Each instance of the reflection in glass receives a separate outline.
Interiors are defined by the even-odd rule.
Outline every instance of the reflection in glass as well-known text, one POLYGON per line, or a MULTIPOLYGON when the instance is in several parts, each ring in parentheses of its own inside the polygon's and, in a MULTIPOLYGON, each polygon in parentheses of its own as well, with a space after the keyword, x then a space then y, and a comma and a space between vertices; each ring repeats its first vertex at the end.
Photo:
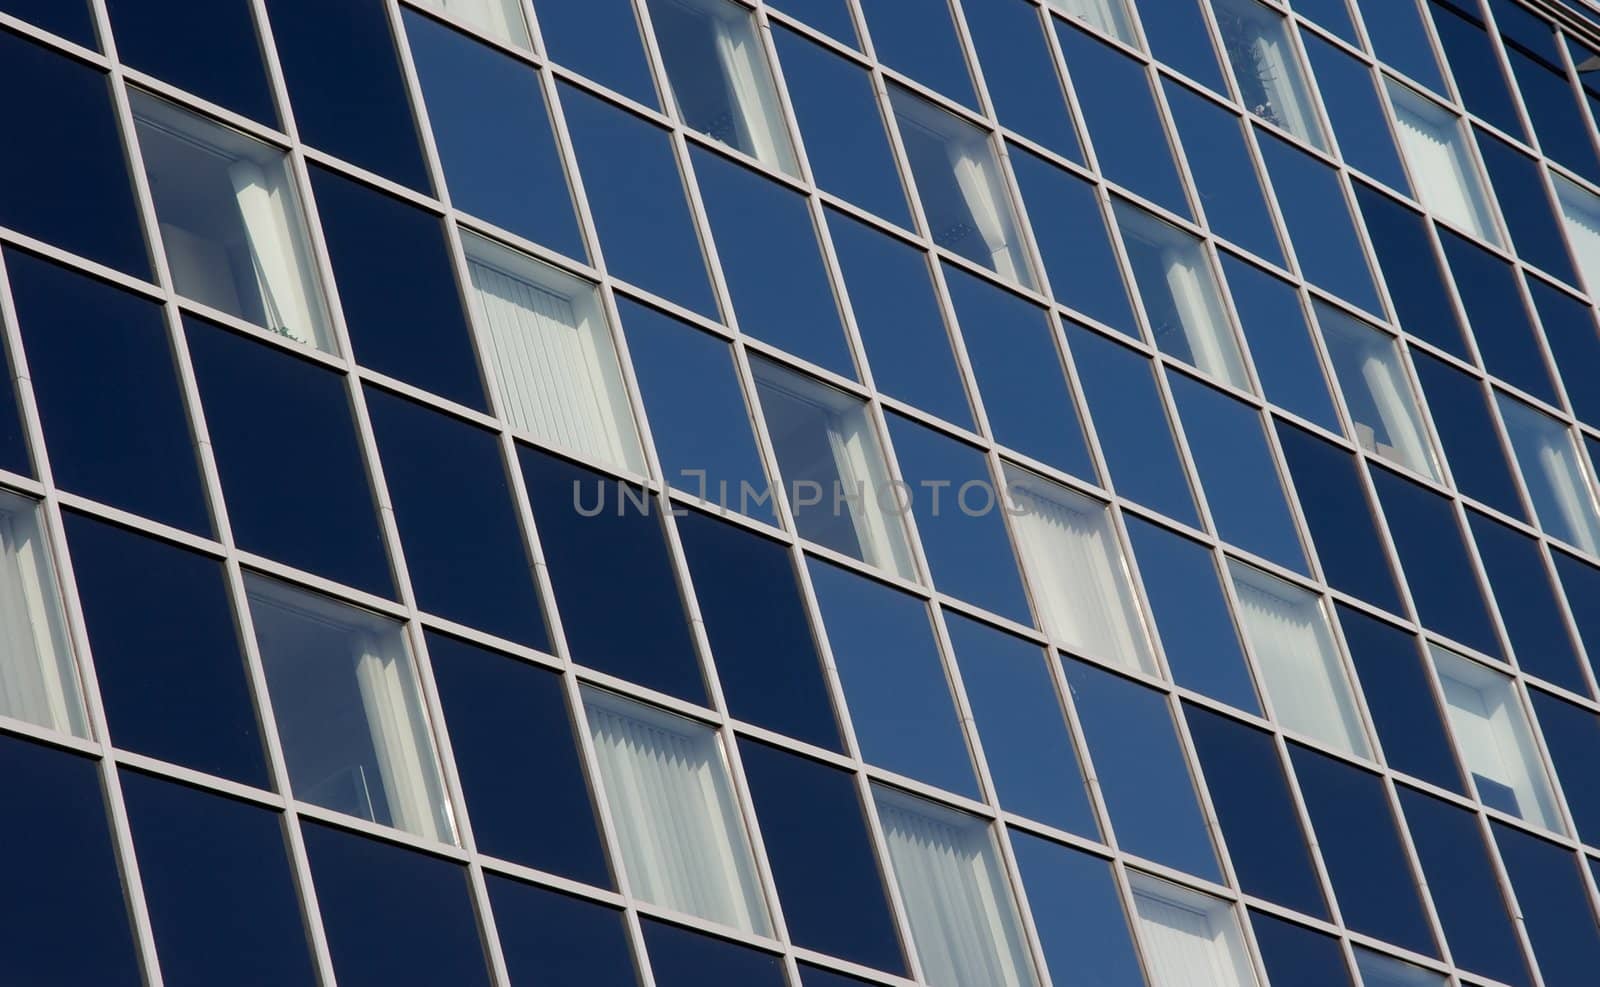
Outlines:
POLYGON ((1130 875, 1139 930, 1153 987, 1188 987, 1196 983, 1210 987, 1254 987, 1257 982, 1251 968, 1236 914, 1227 902, 1147 875, 1136 873, 1130 875))
POLYGON ((1591 294, 1600 293, 1600 198, 1559 175, 1554 175, 1557 193, 1569 245, 1579 271, 1591 294))
POLYGON ((518 0, 419 0, 420 6, 451 16, 503 43, 526 50, 530 49, 527 30, 518 0))
POLYGON ((1137 44, 1132 28, 1125 0, 1046 0, 1048 6, 1069 17, 1080 21, 1129 45, 1137 44))
POLYGON ((1459 120, 1453 113, 1433 103, 1408 87, 1389 81, 1387 86, 1393 104, 1400 143, 1412 176, 1412 183, 1425 206, 1440 217, 1492 243, 1500 242, 1489 209, 1487 197, 1469 154, 1459 120))
POLYGON ((0 714, 84 738, 89 735, 64 621, 60 596, 37 504, 8 493, 0 493, 0 714))
POLYGON ((1254 113, 1318 148, 1325 146, 1314 108, 1283 17, 1252 0, 1214 0, 1213 4, 1227 55, 1239 85, 1244 104, 1254 113))
POLYGON ((1314 307, 1359 445, 1367 451, 1433 479, 1438 478, 1432 451, 1394 339, 1327 305, 1319 303, 1314 307))
POLYGON ((1600 552, 1600 516, 1581 461, 1568 429, 1555 420, 1519 401, 1497 393, 1496 398, 1538 522, 1547 533, 1592 553, 1600 552))

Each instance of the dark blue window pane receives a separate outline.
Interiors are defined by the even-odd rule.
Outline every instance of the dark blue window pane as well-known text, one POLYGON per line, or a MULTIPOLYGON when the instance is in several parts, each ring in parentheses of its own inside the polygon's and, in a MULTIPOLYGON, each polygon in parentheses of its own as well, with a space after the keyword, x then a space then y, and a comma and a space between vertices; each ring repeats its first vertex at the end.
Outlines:
POLYGON ((45 440, 56 482, 64 488, 175 526, 210 535, 211 522, 162 310, 157 304, 29 254, 7 250, 5 260, 45 440))
POLYGON ((653 976, 658 987, 703 987, 708 984, 737 984, 741 987, 782 987, 786 984, 781 957, 652 919, 642 921, 646 949, 650 956, 653 976))
POLYGON ((798 965, 802 976, 801 983, 802 987, 874 987, 876 983, 801 962, 798 965))
POLYGON ((946 622, 970 706, 1001 803, 1006 809, 1093 839, 1099 833, 1087 796, 1078 760, 1054 685, 1047 653, 1036 645, 962 616, 946 612, 946 622))
POLYGON ((550 648, 497 435, 385 391, 368 387, 367 402, 411 580, 420 609, 545 651, 550 648))
POLYGON ((1537 335, 1519 291, 1517 274, 1511 265, 1456 234, 1440 231, 1445 252, 1486 370, 1531 394, 1552 403, 1558 401, 1548 369, 1543 361, 1537 335))
POLYGON ((1333 758, 1291 744, 1291 758, 1343 918, 1352 929, 1428 955, 1437 955, 1436 947, 1380 778, 1333 758))
POLYGON ((965 15, 989 93, 1001 124, 1076 162, 1082 163, 1082 155, 1052 56, 1041 27, 1038 9, 1023 0, 1002 0, 998 2, 966 5, 965 15))
POLYGON ((1191 215, 1144 67, 1083 31, 1058 20, 1058 34, 1101 171, 1112 180, 1184 217, 1191 215))
POLYGON ((1359 46, 1359 41, 1345 0, 1292 0, 1292 5, 1296 12, 1312 20, 1354 46, 1359 46))
POLYGON ((1401 785, 1399 789, 1402 806, 1436 908, 1455 962, 1465 968, 1510 984, 1524 985, 1529 982, 1526 965, 1475 814, 1401 785))
POLYGON ((733 716, 832 750, 840 750, 840 737, 819 655, 788 549, 779 543, 693 510, 679 518, 678 528, 723 694, 733 716))
POLYGON ((655 91, 634 12, 629 0, 536 0, 535 9, 545 47, 552 59, 622 94, 652 107, 657 107, 655 91))
POLYGON ((1340 604, 1336 612, 1387 762, 1391 767, 1453 791, 1465 791, 1440 711, 1431 690, 1425 664, 1415 636, 1340 604))
POLYGON ((1303 273, 1312 282, 1369 311, 1381 314, 1382 308, 1337 173, 1321 161, 1264 131, 1258 131, 1261 149, 1290 238, 1303 273))
POLYGON ((1552 551, 1557 573, 1585 649, 1590 656, 1590 665, 1595 665, 1600 655, 1600 570, 1560 551, 1552 551))
POLYGON ((889 427, 904 481, 910 486, 915 517, 934 580, 945 591, 1022 623, 1032 623, 999 510, 981 510, 988 499, 981 495, 984 486, 994 489, 981 451, 898 415, 889 415, 889 427), (971 484, 969 498, 972 511, 961 511, 957 497, 964 484, 971 484))
POLYGON ((270 788, 234 615, 220 562, 76 513, 66 513, 68 541, 98 681, 113 742, 121 747, 262 788, 270 788))
POLYGON ((773 33, 787 87, 817 184, 902 226, 910 227, 910 215, 868 71, 787 29, 775 28, 773 33))
POLYGON ((1353 184, 1362 214, 1400 326, 1406 331, 1463 359, 1471 359, 1460 323, 1456 317, 1443 271, 1421 215, 1357 180, 1353 184))
POLYGON ((1272 735, 1199 707, 1185 704, 1185 716, 1242 890, 1314 916, 1327 917, 1328 913, 1272 735))
POLYGON ((1416 0, 1360 0, 1359 5, 1376 56, 1421 83, 1440 93, 1446 92, 1439 67, 1433 55, 1433 47, 1416 0))
POLYGON ((855 25, 848 0, 778 0, 767 5, 791 15, 812 27, 851 47, 858 47, 855 25))
POLYGON ((1294 987, 1350 987, 1351 982, 1338 940, 1307 928, 1251 909, 1250 919, 1266 970, 1273 984, 1285 984, 1294 987))
MULTIPOLYGON (((0 386, 0 468, 30 476, 34 475, 29 444, 23 425, 16 392, 13 385, 0 386)), ((14 362, 7 347, 0 346, 0 373, 5 381, 16 381, 14 362)))
POLYGON ((537 74, 531 67, 413 11, 405 11, 406 30, 453 204, 519 235, 581 260, 586 257, 537 74), (484 103, 484 93, 497 94, 491 104, 484 103))
POLYGON ((1497 441, 1484 441, 1495 434, 1494 422, 1482 383, 1441 360, 1413 349, 1413 361, 1456 484, 1463 493, 1517 518, 1526 518, 1504 450, 1497 441))
POLYGON ((1494 44, 1483 25, 1476 0, 1432 0, 1433 21, 1465 106, 1471 112, 1518 138, 1527 138, 1505 77, 1500 70, 1494 44))
POLYGON ((1588 424, 1600 427, 1600 389, 1588 385, 1600 372, 1600 336, 1593 313, 1588 305, 1535 278, 1527 280, 1540 322, 1561 375, 1567 384, 1566 390, 1575 414, 1588 424))
POLYGON ((1241 118, 1186 87, 1169 81, 1164 88, 1208 225, 1220 235, 1266 259, 1283 264, 1283 256, 1268 206, 1243 135, 1241 118))
POLYGON ((1260 710, 1210 550, 1198 543, 1149 522, 1129 516, 1126 522, 1145 588, 1175 682, 1252 713, 1260 710))
POLYGON ((355 358, 361 364, 479 410, 486 410, 484 392, 471 340, 471 333, 454 274, 442 219, 379 191, 319 168, 311 171, 324 233, 355 358))
POLYGON ((1108 861, 1016 830, 1011 830, 1011 841, 1045 957, 1057 981, 1095 987, 1137 987, 1144 983, 1108 861))
POLYGON ((1523 259, 1569 284, 1577 284, 1576 275, 1564 243, 1562 228, 1546 191, 1540 167, 1536 161, 1480 128, 1475 128, 1481 153, 1517 253, 1523 259))
POLYGON ((741 740, 739 749, 774 881, 792 939, 797 946, 820 950, 866 965, 902 974, 906 969, 851 774, 760 743, 741 740))
POLYGON ((1062 470, 1093 481, 1095 476, 1054 336, 1054 322, 1049 313, 1018 296, 946 264, 946 281, 995 440, 1062 470))
POLYGON ((972 427, 971 414, 930 277, 924 252, 845 214, 829 210, 828 223, 854 315, 877 388, 964 427, 972 427))
POLYGON ((1400 612, 1400 601, 1373 515, 1368 507, 1355 458, 1304 430, 1280 424, 1277 431, 1303 514, 1329 585, 1396 613, 1400 612))
POLYGON ((323 923, 339 984, 351 987, 390 987, 398 983, 489 984, 480 937, 473 915, 466 870, 456 863, 322 825, 309 823, 302 826, 323 923))
POLYGON ((159 957, 164 982, 175 987, 203 987, 223 983, 249 987, 285 987, 317 983, 278 813, 135 772, 123 771, 121 781, 153 930, 160 942, 159 957))
POLYGON ((1224 251, 1221 255, 1224 275, 1266 399, 1332 431, 1340 430, 1327 384, 1297 292, 1290 284, 1224 251))
POLYGON ((1583 695, 1588 691, 1581 667, 1581 660, 1566 630, 1557 594, 1537 541, 1507 526, 1469 509, 1469 523, 1518 663, 1523 670, 1583 695))
POLYGON ((380 0, 347 0, 332 6, 322 0, 269 0, 267 6, 279 57, 300 135, 305 141, 392 180, 424 192, 432 187, 421 149, 397 51, 388 22, 388 5, 380 0))
POLYGON ((945 0, 859 0, 878 57, 882 62, 939 92, 969 106, 977 105, 971 79, 967 70, 950 8, 945 0))
POLYGON ((1152 55, 1219 93, 1227 93, 1206 20, 1199 0, 1136 0, 1152 55))
MULTIPOLYGON (((1592 182, 1600 180, 1600 163, 1589 136, 1588 123, 1582 104, 1563 70, 1545 59, 1556 57, 1551 43, 1552 31, 1547 23, 1542 31, 1546 56, 1535 56, 1507 38, 1505 49, 1541 147, 1548 156, 1574 170, 1592 182)), ((1495 5, 1497 20, 1505 20, 1500 5, 1495 5)))
POLYGON ((1088 182, 1029 153, 1013 146, 1008 153, 1028 210, 1037 243, 1055 299, 1127 335, 1138 338, 1127 290, 1118 266, 1094 187, 1088 182))
MULTIPOLYGON (((107 5, 121 62, 201 96, 224 107, 271 126, 278 126, 279 119, 267 74, 249 0, 110 0, 107 5)), ((83 10, 82 0, 55 1, 64 10, 83 10)))
POLYGON ((682 181, 668 135, 635 115, 572 86, 562 84, 561 98, 608 270, 670 300, 714 319, 718 313, 707 277, 703 254, 690 217, 682 181))
POLYGON ((534 984, 540 987, 637 987, 638 981, 630 955, 623 913, 607 906, 495 875, 488 875, 487 882, 499 938, 513 985, 534 984))
POLYGON ((1216 858, 1164 697, 1159 693, 1091 665, 1070 659, 1063 661, 1075 707, 1085 734, 1094 768, 1121 849, 1212 880, 1220 880, 1216 858))
POLYGON ((1498 656, 1502 651, 1455 514, 1449 500, 1424 487, 1381 468, 1372 469, 1374 482, 1403 571, 1407 576, 1421 623, 1487 654, 1498 656))
POLYGON ((240 547, 384 596, 394 593, 387 554, 343 378, 281 350, 190 319, 188 337, 232 529, 240 547), (306 496, 307 477, 316 477, 316 496, 306 496))
MULTIPOLYGON (((12 148, 27 148, 27 153, 0 154, 0 224, 143 278, 153 277, 105 74, 0 29, 0 115, 0 128, 12 148)), ((46 0, 52 8, 68 9, 67 0, 46 0)))
POLYGON ((90 49, 99 51, 94 16, 87 0, 0 0, 0 10, 90 49))
POLYGON ((1591 782, 1593 768, 1600 756, 1600 717, 1585 709, 1537 689, 1530 689, 1539 729, 1548 748, 1581 839, 1591 844, 1600 840, 1600 787, 1591 782))
POLYGON ((572 660, 599 670, 694 702, 704 702, 704 685, 654 498, 633 487, 533 449, 518 447, 519 457, 572 660), (624 619, 619 619, 618 600, 622 602, 624 619))
POLYGON ((714 502, 769 521, 774 519, 771 501, 756 502, 766 491, 765 473, 758 456, 747 407, 735 373, 731 347, 718 338, 626 298, 618 298, 619 310, 664 475, 669 483, 714 502))
MULTIPOLYGON (((1189 524, 1199 526, 1198 517, 1150 361, 1141 354, 1088 329, 1068 323, 1066 332, 1111 478, 1117 492, 1189 524)), ((1093 472, 1081 474, 1093 481, 1093 472)))
POLYGON ((805 197, 713 152, 694 148, 693 164, 740 330, 848 378, 856 376, 805 197))
POLYGON ((428 651, 478 850, 548 872, 607 887, 612 884, 597 829, 559 674, 431 631, 427 637, 428 651))
POLYGON ((20 799, 0 820, 0 856, 5 868, 5 894, 0 897, 0 954, 5 957, 5 978, 17 984, 135 987, 143 983, 112 847, 100 777, 94 761, 10 737, 0 738, 0 785, 20 799))
POLYGON ((809 568, 832 653, 852 715, 863 758, 886 769, 977 798, 976 784, 956 707, 951 696, 927 609, 921 600, 832 565, 814 560, 809 568))
POLYGON ((1259 414, 1250 407, 1181 373, 1168 373, 1168 379, 1219 536, 1261 556, 1298 571, 1306 571, 1305 559, 1280 479, 1266 443, 1259 414))
POLYGON ((1577 984, 1586 982, 1600 963, 1600 935, 1580 871, 1579 861, 1570 851, 1500 823, 1491 824, 1523 916, 1538 966, 1547 984, 1577 984))
POLYGON ((1348 163, 1400 191, 1409 191, 1410 187, 1386 119, 1386 112, 1378 96, 1372 71, 1366 64, 1309 32, 1303 32, 1307 53, 1342 156, 1348 163))

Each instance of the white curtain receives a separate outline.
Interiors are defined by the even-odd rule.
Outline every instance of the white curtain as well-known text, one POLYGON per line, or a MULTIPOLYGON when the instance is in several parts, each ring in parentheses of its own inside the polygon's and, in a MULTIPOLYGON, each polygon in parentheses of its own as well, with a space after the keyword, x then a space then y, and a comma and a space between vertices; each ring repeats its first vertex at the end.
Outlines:
POLYGON ((1299 83, 1299 76, 1280 25, 1274 29, 1257 28, 1258 33, 1251 41, 1251 51, 1259 78, 1271 104, 1271 118, 1286 130, 1310 143, 1320 146, 1319 133, 1306 103, 1304 91, 1299 83))
POLYGON ((361 700, 393 826, 422 837, 438 840, 449 840, 447 823, 441 818, 442 797, 432 748, 426 733, 407 661, 385 654, 375 636, 363 634, 357 637, 359 653, 355 668, 361 700))
POLYGON ((44 727, 81 736, 88 735, 60 611, 60 604, 40 530, 31 508, 19 508, 13 513, 0 513, 0 650, 0 713, 44 727))
POLYGON ((1243 950, 1237 922, 1227 904, 1173 888, 1171 893, 1163 893, 1147 886, 1135 885, 1134 898, 1142 943, 1153 987, 1252 987, 1256 982, 1243 950))
POLYGON ((248 242, 267 327, 308 345, 328 350, 318 304, 309 289, 316 282, 295 227, 293 199, 279 168, 265 169, 252 160, 237 159, 226 168, 248 242))
POLYGON ((1399 377, 1392 345, 1386 342, 1382 345, 1390 350, 1389 354, 1368 353, 1361 362, 1361 375, 1378 413, 1393 450, 1392 456, 1401 463, 1427 476, 1434 476, 1433 461, 1416 409, 1406 385, 1399 377))
POLYGON ((1391 83, 1389 89, 1394 105, 1398 135, 1419 197, 1432 212, 1481 237, 1495 240, 1483 211, 1482 198, 1476 191, 1478 184, 1464 150, 1456 118, 1447 112, 1433 106, 1407 89, 1391 83))
POLYGON ((972 143, 950 140, 947 145, 953 171, 964 202, 989 253, 996 272, 1012 280, 1023 281, 1020 258, 1015 241, 1015 229, 1003 193, 998 184, 987 143, 972 143))
POLYGON ((1547 483, 1565 533, 1575 545, 1592 553, 1597 553, 1596 515, 1591 494, 1581 478, 1581 466, 1572 451, 1568 434, 1564 430, 1544 436, 1537 452, 1538 465, 1547 483))
POLYGON ((1105 33, 1122 41, 1133 43, 1125 12, 1122 6, 1124 0, 1048 0, 1049 4, 1063 13, 1081 20, 1105 33))
POLYGON ((1192 250, 1169 247, 1161 250, 1167 285, 1195 366, 1219 380, 1239 386, 1245 385, 1241 363, 1232 340, 1227 338, 1214 288, 1197 247, 1192 250))
MULTIPOLYGON (((843 506, 849 513, 856 536, 866 562, 897 574, 908 575, 912 572, 910 558, 899 517, 883 506, 891 501, 887 492, 887 474, 868 420, 860 409, 851 409, 829 413, 828 437, 843 490, 852 496, 859 492, 860 498, 846 501, 843 506)), ((824 491, 824 499, 831 498, 833 491, 824 491)))
POLYGON ((606 698, 585 703, 605 791, 622 849, 623 865, 634 894, 654 904, 755 933, 766 934, 768 927, 755 876, 751 852, 734 804, 721 752, 711 731, 667 714, 655 714, 633 703, 606 698))
POLYGON ((1009 484, 1009 493, 1019 512, 1015 520, 1020 552, 1046 632, 1076 652, 1114 662, 1125 668, 1149 671, 1150 659, 1123 561, 1103 506, 1058 489, 1046 491, 1040 482, 1020 481, 1009 484))
POLYGON ((1567 237, 1576 262, 1591 295, 1600 294, 1600 199, 1570 182, 1557 176, 1556 180, 1567 237))
POLYGON ((1004 880, 986 823, 909 798, 880 791, 876 800, 895 879, 909 918, 915 951, 923 969, 924 980, 933 987, 1022 987, 1036 983, 1021 939, 1016 905, 1004 880))
POLYGON ((746 14, 740 10, 738 22, 723 16, 713 16, 717 56, 729 89, 734 112, 741 132, 749 142, 748 152, 761 161, 778 169, 791 170, 793 165, 769 75, 761 58, 746 14))

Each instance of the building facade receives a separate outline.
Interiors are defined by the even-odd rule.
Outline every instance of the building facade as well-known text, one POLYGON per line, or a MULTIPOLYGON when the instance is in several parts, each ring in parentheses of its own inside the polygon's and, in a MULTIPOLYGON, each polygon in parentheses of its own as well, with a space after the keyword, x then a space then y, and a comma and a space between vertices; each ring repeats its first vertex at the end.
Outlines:
POLYGON ((1573 0, 0 0, 0 627, 0 983, 22 987, 293 985, 1144 987, 1582 987, 1600 982, 1600 325, 1600 12, 1573 0))

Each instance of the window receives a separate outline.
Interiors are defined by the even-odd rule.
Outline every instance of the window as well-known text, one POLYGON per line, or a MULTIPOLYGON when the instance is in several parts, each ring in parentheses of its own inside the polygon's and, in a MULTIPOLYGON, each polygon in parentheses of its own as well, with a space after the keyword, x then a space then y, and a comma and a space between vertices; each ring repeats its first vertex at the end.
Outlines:
POLYGON ((1600 292, 1600 198, 1561 176, 1555 175, 1555 186, 1568 241, 1579 272, 1591 295, 1600 292))
POLYGON ((686 124, 775 168, 794 174, 797 168, 763 46, 748 9, 725 0, 649 0, 650 13, 678 110, 686 124))
POLYGON ((1433 0, 1427 5, 1465 107, 1471 113, 1490 122, 1503 131, 1525 141, 1526 134, 1505 76, 1499 69, 1494 42, 1481 21, 1482 14, 1479 3, 1462 3, 1457 0, 1433 0))
POLYGON ((1536 328, 1524 300, 1522 280, 1512 264, 1464 238, 1441 228, 1441 242, 1485 370, 1551 404, 1560 403, 1536 328))
POLYGON ((967 68, 954 12, 945 0, 923 0, 911 8, 918 16, 906 17, 907 5, 893 0, 861 0, 862 13, 872 34, 877 56, 881 61, 973 109, 977 108, 972 78, 967 68))
POLYGON ((1161 4, 1158 16, 1150 16, 1149 0, 1137 0, 1135 6, 1145 11, 1142 25, 1153 55, 1160 60, 1178 69, 1192 79, 1216 93, 1228 93, 1213 43, 1203 0, 1173 0, 1161 4))
POLYGON ((1583 662, 1568 631, 1556 589, 1537 539, 1474 510, 1468 509, 1469 527, 1481 556, 1487 579, 1521 670, 1585 695, 1589 690, 1582 669, 1583 662))
POLYGON ((1459 319, 1454 314, 1454 304, 1433 238, 1429 235, 1423 216, 1363 182, 1355 181, 1352 185, 1400 326, 1407 332, 1465 360, 1472 360, 1459 319))
MULTIPOLYGON (((1040 10, 1023 0, 1011 1, 964 6, 963 11, 978 60, 982 66, 987 89, 1001 123, 1077 163, 1083 163, 1083 155, 1046 33, 1041 33, 1040 10)), ((1110 6, 1120 7, 1124 0, 1110 0, 1110 6)), ((1102 0, 1090 0, 1089 7, 1102 5, 1102 0)))
POLYGON ((502 415, 514 428, 530 433, 537 442, 580 454, 619 469, 643 474, 645 467, 614 344, 593 285, 485 239, 465 233, 464 240, 471 283, 470 306, 478 326, 483 352, 498 391, 502 415))
POLYGON ((1241 388, 1250 389, 1239 348, 1226 315, 1216 277, 1202 243, 1184 231, 1118 199, 1114 209, 1128 251, 1129 259, 1155 343, 1163 351, 1186 361, 1218 380, 1241 388))
POLYGON ((1491 183, 1491 195, 1497 202, 1515 252, 1523 259, 1569 284, 1579 284, 1561 229, 1560 217, 1549 195, 1543 169, 1538 160, 1525 154, 1481 127, 1474 126, 1477 144, 1491 183))
POLYGON ((1450 981, 1444 974, 1357 946, 1355 950, 1357 968, 1360 972, 1364 987, 1446 987, 1450 981))
POLYGON ((0 714, 82 738, 89 735, 57 582, 38 504, 13 494, 0 492, 0 714))
POLYGON ((0 0, 0 10, 95 51, 99 52, 95 19, 89 0, 70 0, 64 3, 59 0, 0 0))
POLYGON ((1585 470, 1569 430, 1558 422, 1522 402, 1497 392, 1496 402, 1500 410, 1538 522, 1547 533, 1593 554, 1600 553, 1600 521, 1585 470))
POLYGON ((1126 0, 1047 0, 1047 6, 1129 45, 1137 45, 1126 6, 1126 0))
POLYGON ((1568 384, 1567 390, 1575 415, 1588 425, 1600 425, 1600 389, 1574 386, 1573 382, 1600 372, 1600 334, 1593 311, 1588 303, 1572 296, 1538 279, 1530 279, 1528 283, 1539 319, 1556 364, 1568 384))
POLYGON ((1139 930, 1153 987, 1186 987, 1197 984, 1213 987, 1255 987, 1257 981, 1251 967, 1237 916, 1229 903, 1160 879, 1135 872, 1130 877, 1139 930))
MULTIPOLYGON (((120 61, 259 122, 277 127, 279 118, 249 0, 232 0, 196 5, 183 0, 113 0, 107 4, 120 61), (205 37, 205 45, 193 44, 193 37, 205 37), (180 22, 184 31, 171 29, 180 22)), ((37 0, 27 6, 85 10, 82 0, 59 4, 56 0, 37 0)), ((46 23, 43 13, 36 17, 24 13, 24 18, 40 24, 46 23)), ((94 41, 83 41, 90 48, 94 41)))
POLYGON ((1521 700, 1510 678, 1438 646, 1430 648, 1444 695, 1448 718, 1458 751, 1483 804, 1559 833, 1564 831, 1547 776, 1544 771, 1521 700))
POLYGON ((1582 983, 1600 963, 1600 937, 1582 864, 1569 850, 1498 822, 1490 823, 1519 906, 1540 971, 1546 983, 1582 983))
MULTIPOLYGON (((1258 132, 1258 141, 1291 243, 1305 277, 1315 284, 1370 312, 1383 311, 1356 225, 1351 216, 1340 176, 1331 166, 1295 146, 1265 132, 1258 132)), ((1437 320, 1439 313, 1433 312, 1430 317, 1437 320)))
POLYGON ((653 109, 658 108, 651 68, 647 59, 633 4, 630 0, 537 0, 535 7, 544 48, 553 60, 653 109))
POLYGON ((654 981, 657 987, 700 987, 708 983, 738 984, 742 987, 786 987, 782 957, 727 940, 645 917, 641 923, 654 981))
POLYGON ((1225 51, 1231 64, 1245 105, 1250 111, 1319 149, 1325 147, 1321 129, 1287 24, 1281 15, 1251 0, 1213 0, 1225 51))
POLYGON ((1036 983, 1014 899, 1003 872, 993 835, 986 821, 877 785, 874 794, 896 882, 909 919, 913 943, 926 981, 943 987, 1020 987, 1036 983))
POLYGON ((1450 111, 1433 103, 1408 87, 1388 80, 1387 87, 1393 106, 1401 146, 1413 179, 1412 183, 1424 205, 1436 215, 1491 243, 1499 242, 1484 190, 1469 152, 1459 119, 1450 111))
POLYGON ((865 404, 858 399, 768 361, 752 361, 762 410, 786 486, 799 535, 900 576, 912 578, 912 565, 901 519, 893 507, 897 502, 865 404))
POLYGON ((1587 709, 1536 688, 1530 688, 1529 693, 1537 720, 1539 733, 1547 746, 1556 776, 1562 780, 1563 792, 1579 837, 1592 845, 1600 836, 1600 789, 1586 782, 1590 767, 1600 755, 1600 717, 1587 709))
POLYGON ((419 0, 421 6, 452 17, 504 44, 526 50, 530 48, 526 27, 518 0, 419 0))
POLYGON ((757 880, 754 858, 735 802, 723 752, 715 731, 692 721, 596 690, 585 690, 584 705, 603 784, 622 853, 622 864, 635 894, 648 902, 757 934, 767 934, 770 928, 757 880))
POLYGON ((1219 234, 1277 264, 1284 263, 1271 212, 1243 131, 1240 117, 1187 87, 1168 80, 1162 85, 1177 128, 1207 223, 1219 234))
POLYGON ((1333 135, 1338 143, 1341 156, 1354 167, 1404 193, 1411 191, 1394 137, 1386 123, 1386 114, 1372 70, 1363 62, 1311 32, 1304 32, 1302 36, 1333 135))
POLYGON ((1274 984, 1290 984, 1296 987, 1354 987, 1339 940, 1306 927, 1251 908, 1250 921, 1270 982, 1274 984))
POLYGON ((1321 302, 1313 305, 1355 433, 1357 444, 1367 451, 1432 479, 1439 479, 1433 451, 1407 377, 1395 339, 1321 302))
POLYGON ((890 89, 891 101, 933 241, 1023 286, 1032 287, 1033 282, 1014 210, 988 135, 899 86, 890 89))
POLYGON ((1516 485, 1508 455, 1500 441, 1485 441, 1496 432, 1491 404, 1482 381, 1431 355, 1416 350, 1413 354, 1414 365, 1428 402, 1433 423, 1448 460, 1454 482, 1461 492, 1520 520, 1527 517, 1516 485))
POLYGON ((289 773, 298 799, 399 829, 427 839, 452 842, 454 830, 412 660, 400 626, 386 618, 253 574, 246 579, 251 615, 289 773))
POLYGON ((1014 519, 1018 547, 1043 629, 1063 647, 1082 655, 1103 659, 1126 669, 1153 672, 1154 662, 1129 579, 1128 569, 1107 506, 1017 468, 1006 469, 1007 494, 1016 507, 1014 519))
POLYGON ((639 982, 628 942, 628 932, 621 910, 537 885, 529 884, 490 873, 485 879, 508 969, 514 983, 530 982, 548 987, 638 987, 639 982))
POLYGON ((1109 861, 1013 828, 1009 833, 1046 963, 1062 982, 1094 984, 1143 984, 1129 924, 1118 894, 1115 878, 1109 861))
POLYGON ((1332 431, 1340 430, 1329 387, 1301 299, 1293 286, 1254 265, 1225 252, 1221 254, 1224 277, 1266 399, 1332 431))
POLYGON ((1342 604, 1336 607, 1339 622, 1362 688, 1363 695, 1387 763, 1395 769, 1454 792, 1466 791, 1448 738, 1443 713, 1436 700, 1419 640, 1413 635, 1342 604))
POLYGON ((1424 14, 1418 7, 1418 0, 1359 0, 1358 5, 1372 42, 1373 49, 1377 57, 1437 92, 1445 92, 1444 83, 1427 28, 1424 14))

